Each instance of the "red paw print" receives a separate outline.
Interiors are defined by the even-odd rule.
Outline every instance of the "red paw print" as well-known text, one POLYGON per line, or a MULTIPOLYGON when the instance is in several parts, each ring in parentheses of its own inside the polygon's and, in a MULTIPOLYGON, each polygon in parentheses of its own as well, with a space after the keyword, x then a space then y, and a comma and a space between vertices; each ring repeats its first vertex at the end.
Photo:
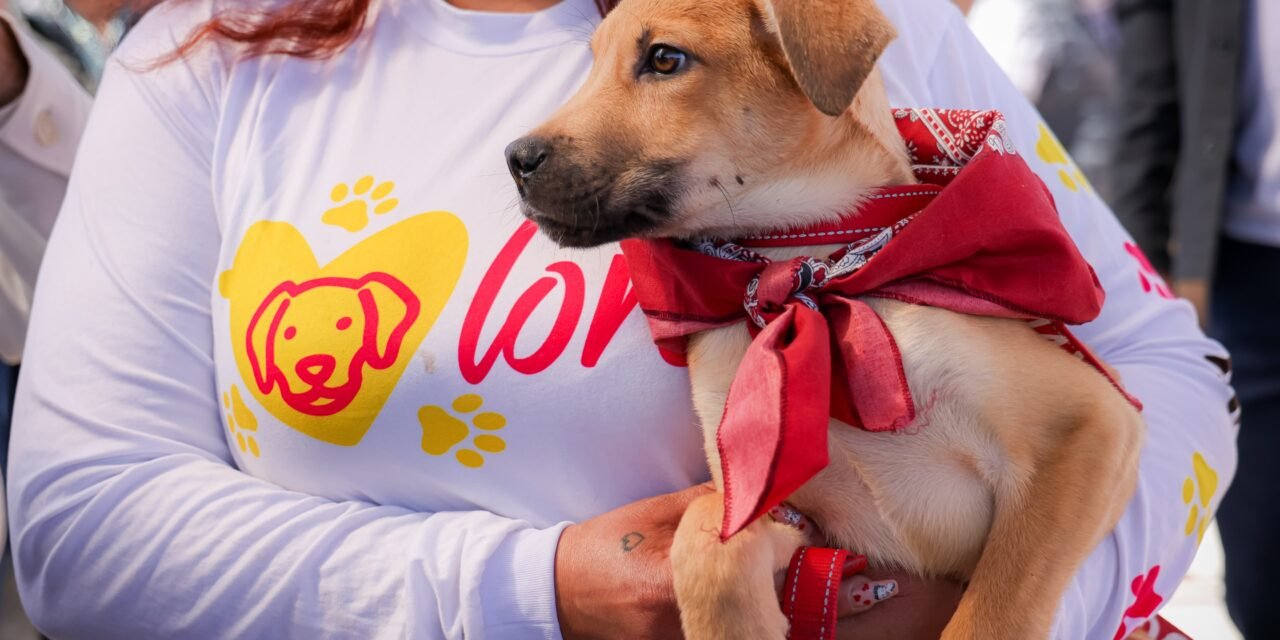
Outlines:
POLYGON ((1129 619, 1137 619, 1140 623, 1152 617, 1164 598, 1154 592, 1154 586, 1160 570, 1160 566, 1156 565, 1144 576, 1138 576, 1131 582, 1131 590, 1135 597, 1134 602, 1125 610, 1123 618, 1113 640, 1122 640, 1126 635, 1127 628, 1125 622, 1129 619))
POLYGON ((1168 299, 1174 299, 1175 295, 1151 264, 1148 259, 1138 246, 1131 242, 1126 242, 1123 247, 1139 263, 1139 278, 1144 292, 1150 292, 1154 289, 1159 296, 1168 299))

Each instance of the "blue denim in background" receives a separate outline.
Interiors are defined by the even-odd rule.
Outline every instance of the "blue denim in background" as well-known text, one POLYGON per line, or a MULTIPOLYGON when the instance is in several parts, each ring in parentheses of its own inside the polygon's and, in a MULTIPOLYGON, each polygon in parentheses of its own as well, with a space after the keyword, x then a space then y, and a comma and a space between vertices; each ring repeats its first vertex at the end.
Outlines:
POLYGON ((1232 382, 1240 402, 1241 424, 1238 439, 1239 462, 1236 476, 1216 515, 1224 547, 1226 595, 1229 613, 1246 640, 1265 640, 1280 638, 1280 615, 1275 608, 1280 595, 1280 509, 1280 369, 1280 247, 1270 247, 1223 238, 1220 243, 1217 272, 1212 293, 1209 333, 1230 351, 1233 363, 1232 382))
POLYGON ((19 367, 15 365, 10 365, 0 362, 0 477, 7 472, 7 458, 11 428, 14 395, 15 393, 19 367))

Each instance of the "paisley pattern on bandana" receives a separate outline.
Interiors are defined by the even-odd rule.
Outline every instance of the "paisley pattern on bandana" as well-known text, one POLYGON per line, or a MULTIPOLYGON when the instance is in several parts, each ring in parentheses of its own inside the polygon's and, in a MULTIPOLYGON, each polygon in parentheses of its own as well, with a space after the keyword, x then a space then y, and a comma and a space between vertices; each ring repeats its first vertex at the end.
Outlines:
MULTIPOLYGON (((790 296, 816 312, 819 308, 818 304, 806 292, 821 290, 830 280, 852 274, 866 265, 872 257, 885 247, 895 234, 907 225, 915 216, 909 216, 888 227, 880 228, 876 234, 850 243, 827 258, 805 257, 797 261, 793 276, 794 282, 790 296)), ((770 264, 771 260, 764 256, 731 241, 708 239, 693 244, 693 248, 704 255, 721 259, 770 264)), ((758 274, 747 286, 744 297, 744 308, 753 323, 763 329, 767 322, 761 313, 758 292, 760 283, 758 274)))

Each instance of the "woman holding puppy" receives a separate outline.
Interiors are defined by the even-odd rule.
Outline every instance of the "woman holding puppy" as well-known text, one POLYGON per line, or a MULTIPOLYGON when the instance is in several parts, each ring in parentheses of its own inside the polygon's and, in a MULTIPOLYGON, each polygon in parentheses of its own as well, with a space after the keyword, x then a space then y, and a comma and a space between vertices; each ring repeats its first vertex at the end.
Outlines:
MULTIPOLYGON (((591 66, 587 40, 601 9, 588 0, 417 0, 290 2, 264 13, 239 0, 165 4, 136 29, 107 74, 41 280, 16 418, 10 495, 20 587, 35 623, 54 637, 669 637, 679 633, 665 554, 671 531, 707 476, 683 369, 654 350, 615 247, 571 253, 554 247, 518 216, 501 150, 564 102, 591 66)), ((880 4, 900 32, 881 62, 893 104, 1003 110, 1018 148, 1054 192, 1063 220, 1109 293, 1102 317, 1078 332, 1145 402, 1149 434, 1139 489, 1129 511, 1076 577, 1058 615, 1055 637, 1110 639, 1140 625, 1174 589, 1235 465, 1224 352, 1200 333, 1188 306, 1162 297, 1163 285, 1127 248, 1127 238, 1049 134, 943 0, 887 0, 880 4)), ((937 635, 959 595, 959 585, 862 575, 845 580, 843 636, 862 638, 937 635), (868 611, 868 591, 886 599, 868 611)))

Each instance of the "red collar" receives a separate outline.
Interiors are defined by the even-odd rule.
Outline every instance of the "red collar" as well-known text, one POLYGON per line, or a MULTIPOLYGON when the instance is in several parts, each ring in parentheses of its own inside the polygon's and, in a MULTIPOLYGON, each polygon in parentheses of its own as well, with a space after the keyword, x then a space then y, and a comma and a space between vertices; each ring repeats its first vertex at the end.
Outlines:
POLYGON ((873 431, 900 429, 915 420, 915 409, 894 338, 861 296, 885 297, 973 314, 1044 321, 1054 335, 1065 337, 1072 350, 1107 373, 1064 326, 1090 321, 1101 311, 1104 295, 1098 280, 1062 226, 1048 190, 1010 145, 999 112, 903 109, 894 114, 922 184, 878 190, 852 214, 832 224, 746 239, 738 243, 710 241, 687 247, 668 240, 622 242, 641 309, 647 314, 655 341, 665 350, 682 353, 689 334, 745 322, 756 334, 731 387, 718 439, 727 502, 721 536, 728 538, 780 502, 826 466, 828 416, 873 431), (746 247, 801 246, 847 243, 846 247, 826 259, 801 258, 769 263, 746 247))

